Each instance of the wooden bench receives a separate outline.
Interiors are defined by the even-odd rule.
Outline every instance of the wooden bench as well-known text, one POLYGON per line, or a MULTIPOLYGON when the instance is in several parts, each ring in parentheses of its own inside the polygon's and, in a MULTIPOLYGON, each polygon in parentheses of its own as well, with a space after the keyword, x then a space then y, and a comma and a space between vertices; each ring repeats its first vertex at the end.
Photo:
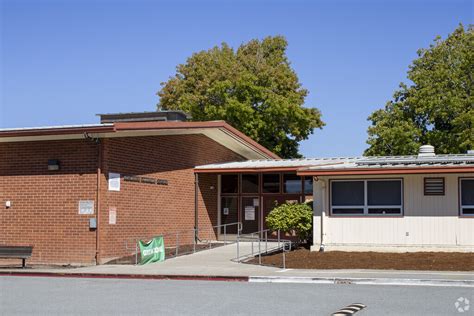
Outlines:
POLYGON ((26 259, 32 256, 33 246, 12 246, 0 245, 0 258, 15 258, 22 259, 22 268, 26 268, 26 259))

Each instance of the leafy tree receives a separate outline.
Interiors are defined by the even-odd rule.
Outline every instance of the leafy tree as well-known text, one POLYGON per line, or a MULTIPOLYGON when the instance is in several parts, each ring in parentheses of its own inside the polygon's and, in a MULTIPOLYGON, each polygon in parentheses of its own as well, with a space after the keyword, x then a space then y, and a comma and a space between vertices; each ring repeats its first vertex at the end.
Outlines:
POLYGON ((277 230, 279 229, 284 232, 290 232, 294 231, 298 237, 299 241, 307 240, 310 236, 312 232, 312 225, 313 213, 311 208, 309 205, 300 203, 285 203, 276 207, 270 212, 266 218, 266 223, 269 228, 273 230, 277 230))
POLYGON ((244 44, 235 50, 224 43, 219 47, 193 54, 185 64, 178 64, 176 74, 167 81, 161 84, 162 88, 158 93, 160 100, 158 107, 164 109, 179 109, 191 114, 193 119, 197 121, 224 120, 280 156, 286 158, 299 157, 297 144, 313 133, 313 129, 324 126, 319 109, 302 107, 308 91, 302 87, 295 72, 291 67, 286 55, 287 41, 281 36, 263 38, 262 42, 256 39, 244 44))
POLYGON ((472 25, 466 28, 461 25, 444 40, 437 37, 428 49, 421 49, 417 52, 419 57, 411 65, 408 72, 408 78, 412 81, 413 85, 400 84, 400 89, 394 93, 393 100, 386 104, 385 108, 376 111, 370 115, 369 119, 372 123, 368 130, 369 137, 367 143, 371 146, 365 151, 365 155, 399 155, 416 154, 420 144, 430 144, 435 146, 437 153, 464 153, 474 147, 474 97, 473 93, 474 59, 474 33, 472 25))

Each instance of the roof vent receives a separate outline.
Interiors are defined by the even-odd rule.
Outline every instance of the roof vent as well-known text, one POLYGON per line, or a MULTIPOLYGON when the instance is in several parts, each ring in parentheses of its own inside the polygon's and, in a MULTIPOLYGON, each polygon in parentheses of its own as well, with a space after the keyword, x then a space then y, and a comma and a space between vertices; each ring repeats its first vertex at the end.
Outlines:
POLYGON ((127 122, 163 121, 185 121, 191 118, 187 113, 181 111, 173 110, 159 110, 161 111, 147 112, 141 112, 119 113, 101 114, 97 114, 100 118, 101 123, 127 122))
POLYGON ((418 157, 434 157, 435 155, 435 150, 433 146, 429 145, 421 145, 419 149, 418 157))

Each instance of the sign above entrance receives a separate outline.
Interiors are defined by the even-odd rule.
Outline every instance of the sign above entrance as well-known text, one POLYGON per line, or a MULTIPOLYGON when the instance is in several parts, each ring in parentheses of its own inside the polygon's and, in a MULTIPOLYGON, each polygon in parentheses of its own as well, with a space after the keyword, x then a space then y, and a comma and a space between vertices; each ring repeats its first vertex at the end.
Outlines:
POLYGON ((151 178, 147 177, 143 177, 131 175, 125 175, 124 177, 124 181, 133 182, 144 183, 149 184, 164 185, 168 185, 168 180, 151 178))

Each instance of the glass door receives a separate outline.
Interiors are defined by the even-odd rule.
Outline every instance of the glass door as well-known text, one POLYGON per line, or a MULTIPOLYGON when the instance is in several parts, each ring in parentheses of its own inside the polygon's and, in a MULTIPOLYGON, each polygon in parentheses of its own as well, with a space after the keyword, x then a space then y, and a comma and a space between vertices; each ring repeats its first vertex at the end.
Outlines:
POLYGON ((242 233, 247 234, 259 231, 260 209, 259 196, 249 197, 246 196, 241 198, 240 218, 242 223, 242 233))
MULTIPOLYGON (((231 196, 227 197, 221 197, 221 223, 222 225, 226 224, 230 224, 239 222, 238 207, 238 197, 231 196)), ((225 229, 221 226, 220 233, 222 234, 226 233, 227 234, 237 234, 237 229, 238 229, 237 225, 228 225, 225 229)))

